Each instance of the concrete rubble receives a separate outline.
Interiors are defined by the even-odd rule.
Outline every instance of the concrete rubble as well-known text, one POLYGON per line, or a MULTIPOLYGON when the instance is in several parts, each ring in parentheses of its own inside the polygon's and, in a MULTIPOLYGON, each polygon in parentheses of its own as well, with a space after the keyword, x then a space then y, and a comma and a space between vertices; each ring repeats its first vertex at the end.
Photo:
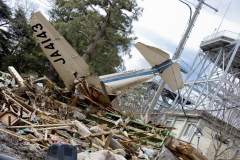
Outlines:
POLYGON ((98 92, 92 88, 83 80, 76 82, 73 92, 60 88, 46 77, 38 78, 27 77, 22 79, 16 71, 2 74, 6 76, 1 76, 0 95, 0 152, 18 159, 44 159, 46 156, 46 151, 51 144, 60 143, 72 144, 78 148, 78 160, 88 160, 92 159, 107 160, 107 159, 118 160, 132 159, 135 160, 139 159, 154 160, 166 158, 188 160, 206 160, 206 158, 189 144, 184 143, 177 140, 170 136, 172 128, 166 127, 162 125, 145 124, 138 120, 127 116, 127 114, 119 111, 110 104, 102 103, 97 97, 98 92))

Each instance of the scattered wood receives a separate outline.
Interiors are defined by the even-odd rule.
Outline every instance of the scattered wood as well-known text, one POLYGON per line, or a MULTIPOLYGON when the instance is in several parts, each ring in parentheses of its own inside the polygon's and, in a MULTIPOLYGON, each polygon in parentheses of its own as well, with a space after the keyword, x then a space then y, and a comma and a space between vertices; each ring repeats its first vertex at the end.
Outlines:
MULTIPOLYGON (((57 86, 46 77, 36 79, 32 78, 22 79, 15 69, 10 67, 11 74, 17 81, 19 85, 12 89, 6 88, 0 90, 0 123, 3 127, 0 131, 21 141, 26 141, 39 146, 42 148, 46 148, 54 143, 66 143, 73 144, 84 149, 97 151, 105 149, 133 159, 138 159, 139 154, 142 147, 147 147, 151 150, 160 151, 169 132, 175 128, 141 123, 128 117, 124 116, 120 112, 113 108, 106 96, 88 84, 83 78, 76 83, 73 92, 67 91, 57 86)), ((166 145, 176 156, 180 157, 184 160, 207 160, 199 152, 190 145, 180 142, 176 144, 171 141, 167 141, 166 145)))
POLYGON ((61 127, 68 126, 72 126, 75 124, 71 123, 66 123, 68 124, 50 124, 36 125, 32 125, 18 126, 14 126, 8 127, 6 128, 13 129, 28 128, 32 128, 47 127, 61 127))
POLYGON ((4 125, 11 126, 15 124, 19 121, 19 118, 17 116, 10 112, 4 112, 0 113, 0 120, 4 125))
MULTIPOLYGON (((87 136, 83 136, 79 138, 82 139, 94 137, 104 136, 109 135, 113 132, 109 131, 107 132, 97 133, 93 133, 87 136)), ((116 132, 115 131, 115 133, 116 133, 116 132)))
POLYGON ((71 126, 60 126, 58 127, 54 127, 40 128, 36 128, 36 130, 53 130, 66 129, 73 127, 71 126))

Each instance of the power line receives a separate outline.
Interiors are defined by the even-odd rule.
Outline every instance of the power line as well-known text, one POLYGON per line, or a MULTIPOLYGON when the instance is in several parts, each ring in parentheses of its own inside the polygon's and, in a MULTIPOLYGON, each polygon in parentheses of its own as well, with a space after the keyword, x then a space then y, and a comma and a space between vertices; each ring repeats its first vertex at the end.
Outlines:
POLYGON ((190 15, 189 16, 189 23, 190 23, 192 16, 192 9, 190 5, 182 0, 178 0, 181 2, 186 5, 189 9, 190 14, 189 12, 190 15))
POLYGON ((218 32, 223 23, 224 20, 227 14, 227 12, 228 12, 233 1, 234 0, 230 0, 230 1, 224 13, 219 25, 216 31, 218 32))
POLYGON ((195 4, 187 0, 183 0, 186 2, 194 6, 197 6, 195 4))

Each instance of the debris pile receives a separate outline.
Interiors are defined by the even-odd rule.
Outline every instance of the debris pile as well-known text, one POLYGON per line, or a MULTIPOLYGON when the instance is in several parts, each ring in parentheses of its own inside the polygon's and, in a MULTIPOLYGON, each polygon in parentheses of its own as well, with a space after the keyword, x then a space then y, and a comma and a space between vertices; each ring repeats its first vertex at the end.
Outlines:
POLYGON ((17 72, 10 72, 12 76, 16 80, 16 84, 10 85, 4 85, 0 87, 0 130, 1 152, 11 155, 15 153, 15 157, 21 159, 45 159, 46 150, 51 144, 62 143, 72 144, 78 148, 78 160, 93 159, 101 159, 106 160, 110 157, 117 160, 132 159, 158 159, 163 156, 161 150, 167 140, 172 129, 161 125, 155 125, 145 124, 126 115, 118 111, 105 101, 101 101, 101 94, 98 93, 97 90, 91 87, 83 80, 78 81, 75 85, 75 90, 71 92, 67 90, 58 87, 46 77, 36 79, 29 77, 23 80, 17 72), (9 147, 10 151, 4 150, 9 147))
POLYGON ((0 91, 0 121, 2 125, 0 132, 17 139, 17 140, 27 142, 46 150, 52 143, 69 143, 78 146, 81 151, 101 151, 102 154, 118 154, 129 158, 138 157, 141 149, 142 155, 144 157, 144 148, 149 145, 151 149, 156 148, 160 149, 164 142, 165 138, 169 133, 169 129, 163 127, 158 128, 148 125, 142 124, 138 121, 132 120, 126 116, 118 114, 111 106, 104 106, 96 102, 92 96, 95 95, 94 90, 87 86, 86 81, 80 81, 76 84, 74 94, 58 87, 44 76, 43 78, 37 79, 29 78, 24 81, 24 85, 16 85, 11 88, 8 86, 2 87, 0 91), (104 150, 110 151, 105 153, 104 150))

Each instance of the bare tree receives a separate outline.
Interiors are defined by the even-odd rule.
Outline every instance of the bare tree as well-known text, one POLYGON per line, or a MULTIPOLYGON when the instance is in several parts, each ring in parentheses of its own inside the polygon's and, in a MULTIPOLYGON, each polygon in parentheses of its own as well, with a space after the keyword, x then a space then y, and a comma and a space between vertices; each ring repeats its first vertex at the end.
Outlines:
POLYGON ((231 156, 233 157, 227 157, 231 160, 231 159, 234 160, 237 155, 237 148, 238 150, 240 146, 239 137, 237 139, 238 134, 240 133, 239 126, 239 121, 240 111, 237 109, 235 109, 229 110, 225 108, 226 109, 220 110, 218 111, 217 116, 221 121, 222 122, 218 127, 217 131, 216 132, 211 134, 214 151, 213 159, 216 160, 222 160, 223 157, 226 156, 227 153, 232 152, 232 155, 231 156), (235 150, 235 153, 233 153, 234 152, 235 150))

